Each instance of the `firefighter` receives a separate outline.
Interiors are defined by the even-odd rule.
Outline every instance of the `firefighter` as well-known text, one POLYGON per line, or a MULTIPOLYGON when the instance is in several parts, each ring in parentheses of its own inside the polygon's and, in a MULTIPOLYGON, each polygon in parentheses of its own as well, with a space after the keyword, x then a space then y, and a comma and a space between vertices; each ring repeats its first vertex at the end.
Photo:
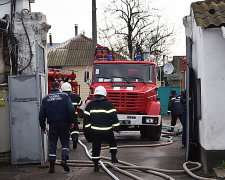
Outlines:
POLYGON ((68 95, 65 93, 59 91, 59 83, 57 82, 53 82, 52 85, 52 89, 51 93, 45 96, 42 101, 42 105, 39 114, 39 120, 41 129, 43 133, 46 133, 46 119, 47 117, 47 122, 49 125, 49 138, 50 144, 49 151, 50 173, 54 173, 54 169, 56 158, 56 153, 58 137, 60 138, 60 140, 62 147, 61 156, 62 158, 61 165, 67 173, 68 171, 69 173, 70 169, 67 164, 67 160, 69 159, 69 136, 70 136, 69 132, 70 128, 74 128, 74 126, 77 126, 76 116, 75 115, 75 111, 71 101, 68 95))
POLYGON ((120 123, 119 123, 117 115, 116 110, 111 102, 107 99, 106 98, 107 93, 105 88, 103 86, 99 86, 95 88, 93 100, 89 102, 84 112, 84 123, 85 127, 84 128, 90 132, 92 139, 91 137, 92 143, 92 160, 94 163, 94 171, 97 172, 99 171, 98 161, 100 160, 100 156, 101 144, 102 140, 104 139, 109 143, 111 156, 111 162, 113 163, 117 163, 118 161, 116 157, 117 151, 117 144, 114 135, 113 130, 119 133, 120 129, 120 123))
POLYGON ((180 121, 183 122, 183 106, 180 99, 180 95, 177 94, 175 90, 171 90, 171 96, 169 97, 168 110, 168 115, 171 111, 172 120, 171 118, 171 130, 169 131, 173 132, 174 130, 175 124, 176 126, 177 117, 179 117, 180 121))
MULTIPOLYGON (((66 82, 64 83, 63 83, 61 87, 62 91, 68 94, 71 100, 73 105, 74 105, 76 117, 78 116, 77 110, 77 106, 80 106, 82 103, 81 99, 79 95, 72 92, 72 88, 70 83, 66 82)), ((74 126, 74 128, 70 130, 71 137, 73 141, 73 149, 76 149, 77 147, 79 132, 79 128, 78 126, 74 126)))

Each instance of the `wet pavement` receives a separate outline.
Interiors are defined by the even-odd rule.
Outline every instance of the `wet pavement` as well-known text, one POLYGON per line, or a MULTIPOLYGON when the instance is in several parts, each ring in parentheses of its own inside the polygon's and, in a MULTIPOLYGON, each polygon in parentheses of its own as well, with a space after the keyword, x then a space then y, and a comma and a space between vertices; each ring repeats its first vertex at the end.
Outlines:
MULTIPOLYGON (((181 136, 174 136, 173 139, 174 143, 166 146, 152 147, 140 147, 118 148, 118 159, 124 161, 140 166, 145 166, 164 169, 176 170, 181 169, 185 159, 184 155, 185 153, 185 149, 181 147, 181 136)), ((41 179, 44 180, 53 179, 58 180, 65 179, 94 180, 104 180, 111 179, 100 167, 100 172, 97 173, 93 172, 93 167, 71 167, 71 171, 66 174, 60 166, 56 166, 55 173, 50 175, 48 172, 48 168, 40 168, 40 164, 33 164, 31 165, 0 165, 0 179, 7 180, 15 179, 16 180, 37 180, 41 179)), ((115 134, 117 139, 118 145, 134 145, 138 144, 143 145, 157 143, 162 143, 167 141, 167 139, 163 137, 159 141, 153 142, 145 140, 140 139, 140 135, 139 132, 122 132, 119 134, 115 134)), ((88 160, 82 147, 79 144, 77 150, 70 150, 70 159, 75 160, 88 160)), ((160 180, 164 178, 136 170, 129 170, 129 172, 139 177, 144 180, 160 180)), ((171 173, 167 175, 169 175, 175 179, 180 180, 189 180, 194 179, 185 173, 177 174, 171 173)), ((119 179, 124 180, 132 179, 117 172, 112 169, 110 169, 119 179)), ((80 139, 90 150, 91 144, 86 141, 81 134, 80 139)), ((194 173, 205 177, 209 176, 202 170, 199 170, 194 173)), ((101 155, 110 157, 109 151, 107 148, 106 150, 102 150, 101 155)), ((165 129, 169 123, 169 119, 165 119, 163 123, 165 129)), ((60 148, 58 148, 57 153, 57 158, 60 158, 60 148)), ((104 147, 108 144, 103 144, 104 147)), ((60 144, 57 145, 60 147, 60 144)))

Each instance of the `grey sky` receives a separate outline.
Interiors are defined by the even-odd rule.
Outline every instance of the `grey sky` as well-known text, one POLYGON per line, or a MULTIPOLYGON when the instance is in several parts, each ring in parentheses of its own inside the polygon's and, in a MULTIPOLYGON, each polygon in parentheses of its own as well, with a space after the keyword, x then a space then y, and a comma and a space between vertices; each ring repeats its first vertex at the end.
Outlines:
MULTIPOLYGON (((32 6, 32 12, 43 12, 47 17, 47 21, 52 27, 49 31, 53 36, 53 42, 62 42, 74 37, 74 24, 78 24, 79 32, 80 34, 83 30, 87 37, 91 38, 91 14, 92 0, 66 0, 62 1, 56 0, 37 0, 32 6)), ((162 15, 167 19, 167 22, 174 26, 177 32, 178 32, 174 46, 170 48, 172 52, 171 56, 180 55, 185 55, 185 40, 184 27, 182 21, 183 17, 190 14, 190 7, 191 3, 197 0, 151 0, 151 7, 153 6, 158 9, 162 11, 162 15)), ((103 12, 103 7, 110 1, 102 0, 97 0, 97 11, 98 25, 100 25, 102 20, 103 12)))

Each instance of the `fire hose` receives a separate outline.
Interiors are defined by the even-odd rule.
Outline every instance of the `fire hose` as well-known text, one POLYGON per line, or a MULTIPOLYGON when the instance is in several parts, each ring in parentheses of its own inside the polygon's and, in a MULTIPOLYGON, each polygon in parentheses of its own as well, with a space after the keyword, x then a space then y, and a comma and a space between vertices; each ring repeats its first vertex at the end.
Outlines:
MULTIPOLYGON (((186 173, 195 179, 202 180, 216 180, 214 179, 201 177, 194 174, 191 172, 198 170, 202 167, 201 163, 197 162, 191 162, 189 161, 184 163, 183 166, 184 169, 180 170, 172 170, 162 169, 144 166, 139 166, 123 161, 119 160, 117 164, 119 164, 120 165, 116 165, 109 162, 105 162, 99 161, 100 166, 101 166, 106 173, 113 179, 118 180, 119 178, 114 175, 107 167, 108 167, 112 168, 120 173, 132 178, 133 179, 137 180, 141 180, 143 179, 131 173, 124 170, 122 169, 133 169, 143 171, 143 172, 151 174, 162 177, 162 178, 170 180, 175 180, 175 179, 165 173, 186 173), (188 169, 187 165, 189 164, 196 165, 196 167, 188 169)), ((172 138, 168 132, 165 132, 163 136, 164 137, 168 138, 167 142, 164 142, 156 144, 135 145, 124 145, 118 146, 118 148, 122 148, 141 147, 152 147, 163 146, 168 145, 173 143, 172 138)), ((68 165, 78 167, 76 166, 83 167, 93 167, 93 162, 91 161, 77 160, 68 160, 68 165)), ((91 160, 91 156, 90 154, 91 150, 88 151, 87 147, 79 140, 79 144, 84 148, 86 154, 90 160, 91 160)), ((111 160, 111 159, 107 157, 101 156, 101 159, 107 160, 111 160)), ((100 149, 105 150, 103 149, 107 149, 110 147, 103 147, 100 149)), ((60 164, 60 160, 57 160, 56 164, 60 164)))

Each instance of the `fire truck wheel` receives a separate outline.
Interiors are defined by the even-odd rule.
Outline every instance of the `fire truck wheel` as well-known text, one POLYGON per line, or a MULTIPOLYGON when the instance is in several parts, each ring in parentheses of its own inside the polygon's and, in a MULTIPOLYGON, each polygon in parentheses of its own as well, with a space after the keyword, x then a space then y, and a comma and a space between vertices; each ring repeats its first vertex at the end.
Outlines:
POLYGON ((141 127, 140 131, 141 135, 141 138, 144 139, 148 139, 152 141, 158 141, 160 139, 161 135, 162 128, 162 124, 159 126, 145 126, 141 127))

